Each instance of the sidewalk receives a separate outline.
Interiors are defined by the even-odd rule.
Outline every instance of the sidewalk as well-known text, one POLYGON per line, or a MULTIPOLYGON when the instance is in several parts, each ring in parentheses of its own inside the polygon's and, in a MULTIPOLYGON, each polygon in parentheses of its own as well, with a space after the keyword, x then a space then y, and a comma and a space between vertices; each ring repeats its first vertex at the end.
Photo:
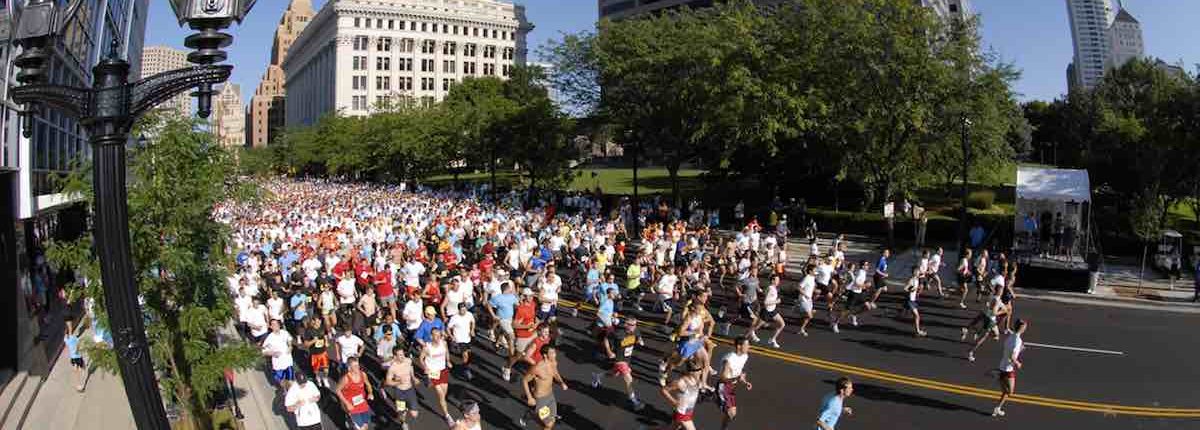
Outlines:
MULTIPOLYGON (((51 373, 42 386, 23 421, 16 424, 5 422, 3 428, 33 429, 130 429, 135 427, 126 395, 120 378, 97 368, 92 370, 83 393, 76 393, 73 370, 65 351, 59 357, 51 373)), ((274 411, 275 393, 261 370, 255 368, 235 374, 235 386, 239 395, 238 403, 245 418, 241 421, 243 430, 270 430, 290 428, 285 420, 274 411)), ((91 341, 92 335, 90 329, 81 335, 82 340, 91 341)))

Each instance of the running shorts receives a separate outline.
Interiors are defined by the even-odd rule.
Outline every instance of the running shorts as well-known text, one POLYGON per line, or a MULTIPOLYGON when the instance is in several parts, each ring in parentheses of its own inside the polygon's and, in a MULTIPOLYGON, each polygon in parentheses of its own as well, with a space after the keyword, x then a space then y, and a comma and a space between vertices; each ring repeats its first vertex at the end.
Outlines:
POLYGON ((395 409, 397 413, 403 413, 408 411, 417 405, 417 399, 415 389, 410 387, 409 389, 402 390, 395 387, 385 387, 385 390, 392 401, 392 405, 395 409))
POLYGON ((631 375, 632 371, 631 367, 629 363, 625 361, 618 361, 613 364, 611 371, 611 375, 618 376, 631 375))
POLYGON ((704 342, 698 340, 696 341, 685 341, 679 342, 676 349, 682 359, 689 359, 704 346, 704 342))
POLYGON ((557 403, 555 398, 552 394, 547 396, 535 399, 535 403, 533 411, 538 420, 545 424, 549 424, 555 420, 557 416, 557 403))
POLYGON ((719 382, 717 389, 718 395, 718 403, 723 411, 732 408, 736 408, 736 383, 730 382, 719 382))
POLYGON ((435 377, 431 377, 429 385, 432 386, 440 385, 444 385, 448 384, 449 378, 449 369, 444 368, 435 377))
POLYGON ((312 354, 310 358, 310 363, 314 372, 318 372, 329 369, 329 363, 328 356, 327 352, 323 352, 318 354, 312 354))

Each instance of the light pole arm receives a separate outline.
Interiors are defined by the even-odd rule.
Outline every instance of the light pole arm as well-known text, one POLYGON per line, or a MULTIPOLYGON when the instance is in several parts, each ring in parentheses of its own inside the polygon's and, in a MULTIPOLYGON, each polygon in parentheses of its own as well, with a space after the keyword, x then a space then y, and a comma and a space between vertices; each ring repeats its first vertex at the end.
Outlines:
POLYGON ((166 101, 178 94, 195 88, 203 84, 216 84, 224 82, 231 76, 233 65, 206 65, 174 70, 154 75, 130 84, 131 90, 131 100, 130 119, 135 120, 157 105, 166 101))
POLYGON ((56 109, 74 118, 82 117, 88 109, 92 93, 90 89, 43 84, 25 85, 11 89, 11 97, 14 102, 20 104, 42 104, 56 109))

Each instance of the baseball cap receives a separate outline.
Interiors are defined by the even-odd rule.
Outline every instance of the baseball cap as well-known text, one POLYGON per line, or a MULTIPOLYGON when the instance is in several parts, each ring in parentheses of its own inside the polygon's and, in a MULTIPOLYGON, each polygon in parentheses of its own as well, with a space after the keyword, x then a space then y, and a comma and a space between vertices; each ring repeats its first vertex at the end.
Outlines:
POLYGON ((521 289, 521 295, 533 295, 533 291, 530 288, 526 287, 521 289))

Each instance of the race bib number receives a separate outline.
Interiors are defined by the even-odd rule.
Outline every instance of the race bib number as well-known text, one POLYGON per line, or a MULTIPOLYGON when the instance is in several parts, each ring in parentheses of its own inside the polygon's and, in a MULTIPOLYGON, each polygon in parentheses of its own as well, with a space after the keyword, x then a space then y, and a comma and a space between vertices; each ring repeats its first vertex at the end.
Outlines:
POLYGON ((429 371, 427 374, 428 378, 431 380, 437 379, 440 375, 441 371, 429 371))
POLYGON ((550 415, 551 412, 549 407, 547 406, 543 406, 537 410, 537 414, 539 418, 539 419, 543 420, 547 419, 550 415))
POLYGON ((624 349, 624 355, 627 357, 631 357, 633 353, 634 348, 633 346, 629 346, 624 349))
POLYGON ((399 411, 403 412, 408 410, 406 401, 402 400, 396 400, 395 403, 395 407, 397 411, 399 411))
POLYGON ((316 339, 313 346, 316 348, 321 348, 325 347, 325 341, 322 339, 316 339))
POLYGON ((357 395, 352 398, 351 401, 352 406, 357 406, 361 404, 365 403, 365 399, 363 395, 357 395))

